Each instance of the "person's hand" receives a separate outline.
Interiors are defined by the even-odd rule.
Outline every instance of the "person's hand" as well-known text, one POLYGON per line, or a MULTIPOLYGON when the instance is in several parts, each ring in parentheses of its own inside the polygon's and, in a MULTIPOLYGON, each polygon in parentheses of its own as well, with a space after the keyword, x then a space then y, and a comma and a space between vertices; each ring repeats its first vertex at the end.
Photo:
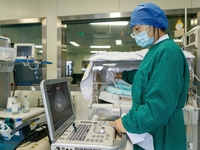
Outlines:
POLYGON ((121 72, 117 72, 116 74, 115 72, 115 78, 118 79, 122 79, 122 73, 121 72))
POLYGON ((110 123, 111 126, 115 128, 118 133, 125 133, 126 131, 126 130, 123 125, 122 122, 121 118, 120 118, 116 120, 115 121, 110 123))

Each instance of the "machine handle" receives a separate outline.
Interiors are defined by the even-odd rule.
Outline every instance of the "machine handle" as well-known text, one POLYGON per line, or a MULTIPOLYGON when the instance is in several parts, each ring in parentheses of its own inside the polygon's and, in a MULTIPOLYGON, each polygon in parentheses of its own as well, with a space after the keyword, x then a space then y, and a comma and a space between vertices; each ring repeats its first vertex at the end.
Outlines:
POLYGON ((23 123, 18 126, 13 130, 12 131, 10 134, 12 135, 16 133, 18 131, 29 125, 34 122, 40 119, 41 118, 35 118, 33 119, 23 123))

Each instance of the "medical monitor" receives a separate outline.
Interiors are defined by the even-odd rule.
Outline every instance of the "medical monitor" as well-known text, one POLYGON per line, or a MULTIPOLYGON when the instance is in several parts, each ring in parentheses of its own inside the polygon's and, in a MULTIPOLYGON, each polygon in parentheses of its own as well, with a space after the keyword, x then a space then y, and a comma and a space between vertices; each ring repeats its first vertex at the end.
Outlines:
POLYGON ((47 122, 49 130, 51 130, 50 135, 51 141, 56 141, 60 136, 66 129, 69 126, 74 122, 75 118, 74 110, 73 106, 73 102, 72 102, 70 90, 68 85, 67 78, 63 78, 59 79, 56 79, 44 80, 40 83, 40 87, 42 94, 43 101, 44 105, 47 122))
POLYGON ((15 43, 14 46, 15 50, 16 48, 17 53, 17 57, 23 57, 34 58, 35 56, 35 44, 31 43, 15 43))

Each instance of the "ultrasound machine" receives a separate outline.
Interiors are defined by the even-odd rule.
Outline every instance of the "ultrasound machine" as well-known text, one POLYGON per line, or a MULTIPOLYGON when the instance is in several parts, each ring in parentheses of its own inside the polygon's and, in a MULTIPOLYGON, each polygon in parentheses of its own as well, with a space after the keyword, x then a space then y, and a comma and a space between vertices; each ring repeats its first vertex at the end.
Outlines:
POLYGON ((51 150, 63 149, 68 150, 77 150, 81 149, 94 150, 118 150, 123 149, 126 144, 126 135, 124 134, 119 135, 114 128, 110 126, 109 121, 80 120, 75 120, 74 105, 71 96, 69 86, 66 78, 61 78, 58 79, 43 80, 40 85, 45 111, 47 122, 51 144, 51 150))

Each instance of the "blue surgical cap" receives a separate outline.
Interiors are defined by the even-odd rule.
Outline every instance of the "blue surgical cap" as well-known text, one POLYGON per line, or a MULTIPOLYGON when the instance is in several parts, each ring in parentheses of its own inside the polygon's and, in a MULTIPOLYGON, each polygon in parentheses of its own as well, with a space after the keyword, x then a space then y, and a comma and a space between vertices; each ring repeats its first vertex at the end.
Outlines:
POLYGON ((161 8, 156 5, 152 3, 144 3, 139 5, 133 10, 130 21, 130 26, 131 30, 136 25, 148 25, 165 30, 168 28, 168 21, 164 12, 161 8))

